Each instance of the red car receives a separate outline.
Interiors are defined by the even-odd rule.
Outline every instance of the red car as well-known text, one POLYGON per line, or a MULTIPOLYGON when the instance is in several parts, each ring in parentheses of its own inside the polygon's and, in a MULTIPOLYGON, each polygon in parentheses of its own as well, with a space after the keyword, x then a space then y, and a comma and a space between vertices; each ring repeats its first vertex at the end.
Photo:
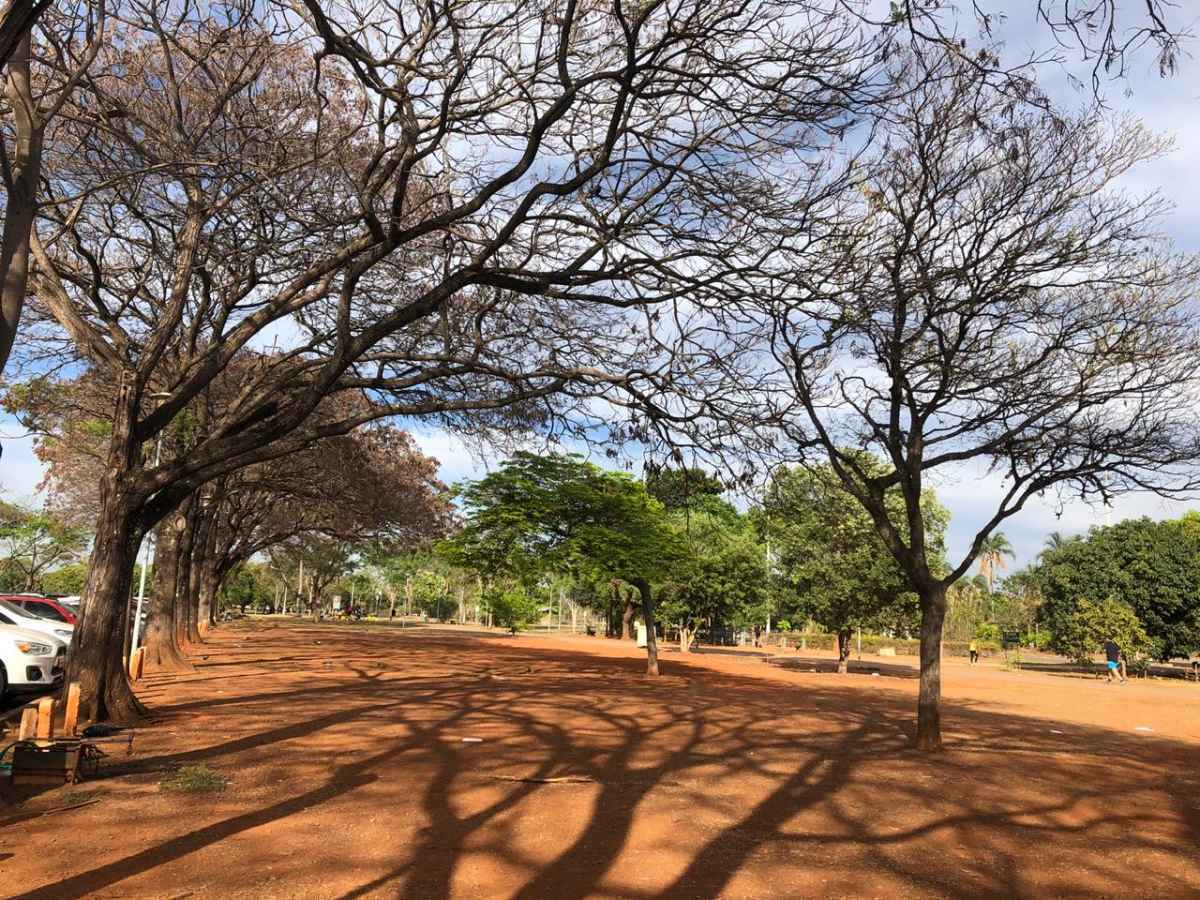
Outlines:
POLYGON ((22 594, 18 595, 0 595, 0 599, 6 600, 20 607, 31 615, 48 620, 62 622, 72 625, 76 624, 77 617, 71 610, 54 600, 38 596, 22 594))

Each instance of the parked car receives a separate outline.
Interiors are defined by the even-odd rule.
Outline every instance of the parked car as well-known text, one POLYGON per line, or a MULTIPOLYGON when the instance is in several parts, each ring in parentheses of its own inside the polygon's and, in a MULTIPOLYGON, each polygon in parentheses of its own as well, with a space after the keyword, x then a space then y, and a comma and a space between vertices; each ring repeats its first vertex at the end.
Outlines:
POLYGON ((14 626, 51 636, 69 645, 74 633, 74 626, 65 623, 38 617, 26 611, 9 600, 0 599, 0 625, 14 626))
POLYGON ((15 693, 57 687, 64 678, 67 645, 63 640, 40 632, 8 625, 0 625, 0 699, 11 691, 15 693))
POLYGON ((31 615, 71 625, 76 624, 77 614, 67 606, 54 599, 42 596, 22 595, 0 595, 0 600, 6 600, 21 608, 31 615))
POLYGON ((81 597, 77 595, 67 595, 52 598, 61 605, 67 608, 71 611, 78 617, 81 610, 81 597))

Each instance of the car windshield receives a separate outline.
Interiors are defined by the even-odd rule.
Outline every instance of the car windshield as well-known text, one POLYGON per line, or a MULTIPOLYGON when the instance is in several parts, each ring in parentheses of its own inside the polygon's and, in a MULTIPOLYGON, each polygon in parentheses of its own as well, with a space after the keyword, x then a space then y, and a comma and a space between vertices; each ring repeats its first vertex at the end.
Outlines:
MULTIPOLYGON (((34 616, 14 604, 10 601, 6 600, 0 600, 0 610, 18 618, 30 618, 34 616)), ((14 624, 12 621, 6 620, 8 624, 14 624)))
POLYGON ((28 602, 23 608, 31 614, 40 618, 61 622, 65 622, 66 618, 59 610, 49 604, 34 602, 28 602))

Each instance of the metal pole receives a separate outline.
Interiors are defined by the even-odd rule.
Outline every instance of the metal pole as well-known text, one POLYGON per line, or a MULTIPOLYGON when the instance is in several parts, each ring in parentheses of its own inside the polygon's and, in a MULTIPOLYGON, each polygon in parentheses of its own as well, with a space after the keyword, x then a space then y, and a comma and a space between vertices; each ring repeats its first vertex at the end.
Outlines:
MULTIPOLYGON (((138 595, 136 604, 131 645, 131 653, 138 647, 140 635, 142 614, 145 595, 146 574, 150 563, 150 544, 149 535, 142 539, 146 541, 146 550, 140 574, 138 595)), ((160 431, 156 440, 154 460, 153 464, 154 468, 158 468, 160 460, 162 431, 160 431)))

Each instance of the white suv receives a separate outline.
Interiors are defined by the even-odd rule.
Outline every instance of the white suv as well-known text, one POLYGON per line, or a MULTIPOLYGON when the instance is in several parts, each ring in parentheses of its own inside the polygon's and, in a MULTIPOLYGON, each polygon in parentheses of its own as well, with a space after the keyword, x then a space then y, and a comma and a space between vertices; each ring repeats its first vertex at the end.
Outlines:
POLYGON ((74 632, 74 625, 49 619, 45 619, 31 614, 10 601, 0 599, 0 625, 13 626, 57 638, 67 644, 71 642, 74 632))
POLYGON ((67 645, 63 640, 41 632, 4 625, 0 625, 0 699, 10 690, 23 691, 56 687, 61 684, 64 675, 67 645))

